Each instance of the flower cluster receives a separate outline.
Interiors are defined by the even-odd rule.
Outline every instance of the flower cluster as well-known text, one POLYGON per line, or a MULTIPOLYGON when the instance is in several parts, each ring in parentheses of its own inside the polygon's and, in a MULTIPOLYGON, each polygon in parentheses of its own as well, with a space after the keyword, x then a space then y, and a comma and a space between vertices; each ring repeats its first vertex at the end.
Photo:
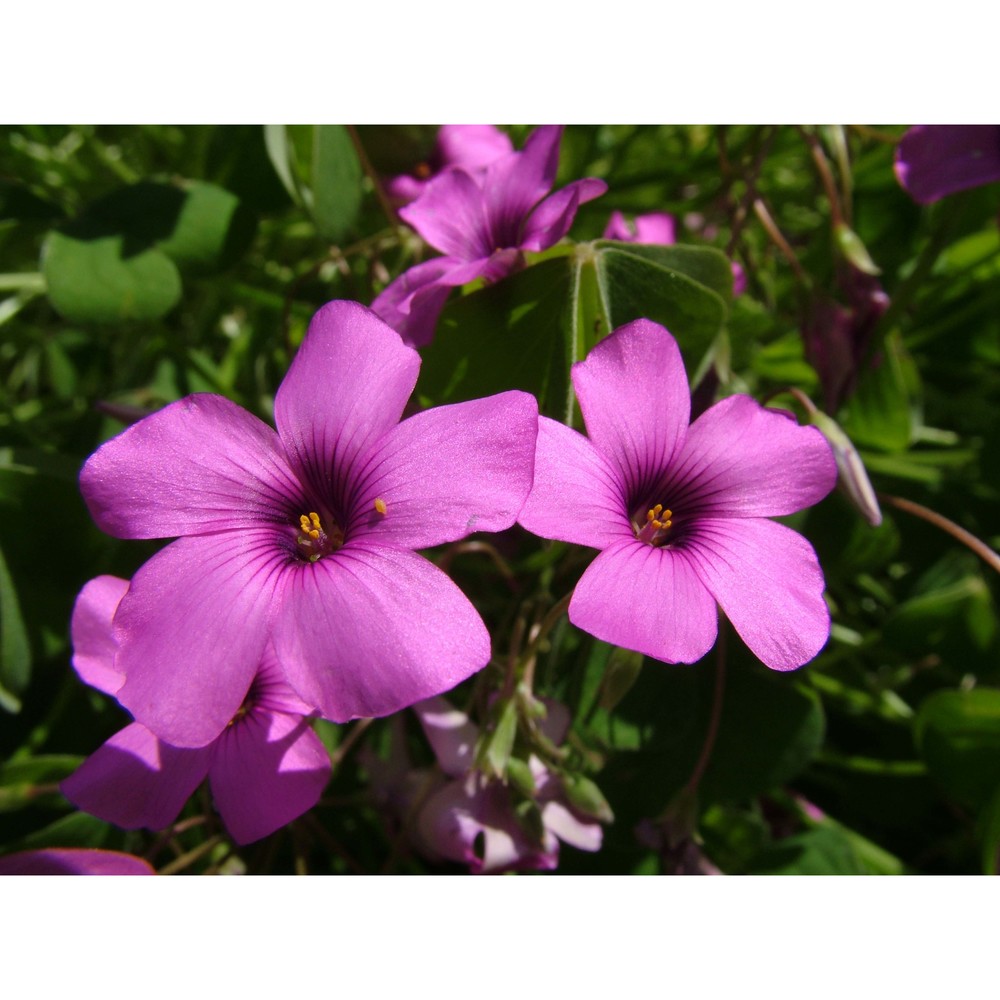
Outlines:
MULTIPOLYGON (((126 829, 167 827, 206 778, 223 824, 239 845, 262 839, 315 806, 332 773, 330 758, 311 724, 388 716, 412 706, 439 764, 418 796, 408 766, 393 773, 398 812, 413 812, 412 845, 427 857, 466 864, 474 872, 556 868, 560 842, 596 852, 611 812, 585 808, 564 759, 570 712, 559 703, 532 701, 523 661, 511 664, 500 698, 531 700, 545 720, 529 720, 538 742, 510 739, 503 765, 489 771, 474 750, 493 736, 440 696, 491 663, 494 645, 480 612, 446 572, 418 551, 519 525, 536 535, 600 550, 575 587, 567 612, 572 623, 600 639, 669 663, 698 661, 715 643, 720 607, 757 658, 776 671, 796 669, 816 655, 830 636, 823 577, 813 549, 800 534, 772 520, 822 500, 837 479, 831 448, 820 433, 744 395, 728 396, 691 422, 691 397, 678 343, 664 327, 643 318, 625 324, 597 344, 570 372, 588 436, 540 414, 536 398, 520 390, 418 411, 411 399, 422 361, 414 347, 427 344, 451 289, 478 279, 500 280, 567 234, 579 206, 604 192, 605 182, 590 177, 553 192, 562 129, 539 127, 518 152, 498 130, 458 126, 441 132, 435 163, 390 185, 405 220, 441 255, 417 265, 392 282, 371 306, 336 300, 318 310, 274 398, 275 429, 221 395, 190 394, 131 426, 96 450, 81 470, 80 489, 96 524, 116 538, 170 540, 130 579, 101 575, 82 588, 72 617, 73 664, 83 682, 115 698, 134 717, 60 785, 66 797, 81 808, 126 829)), ((605 237, 668 244, 676 237, 670 215, 639 216, 632 227, 616 212, 605 237)))

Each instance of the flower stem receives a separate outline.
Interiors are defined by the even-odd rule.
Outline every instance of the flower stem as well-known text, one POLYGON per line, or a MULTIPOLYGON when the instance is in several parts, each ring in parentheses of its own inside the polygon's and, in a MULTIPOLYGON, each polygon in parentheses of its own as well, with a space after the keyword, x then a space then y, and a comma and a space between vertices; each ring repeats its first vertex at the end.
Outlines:
POLYGON ((1000 555, 979 538, 944 516, 920 504, 901 497, 879 493, 879 500, 922 519, 942 530, 970 549, 993 569, 1000 574, 1000 555))
POLYGON ((808 286, 809 280, 790 245, 774 221, 762 199, 758 197, 753 202, 754 211, 758 219, 770 238, 781 251, 791 267, 797 279, 804 285, 808 286))
POLYGON ((708 728, 699 758, 685 788, 685 793, 694 796, 707 768, 716 740, 721 720, 725 680, 727 623, 721 621, 716 648, 716 679, 708 728))

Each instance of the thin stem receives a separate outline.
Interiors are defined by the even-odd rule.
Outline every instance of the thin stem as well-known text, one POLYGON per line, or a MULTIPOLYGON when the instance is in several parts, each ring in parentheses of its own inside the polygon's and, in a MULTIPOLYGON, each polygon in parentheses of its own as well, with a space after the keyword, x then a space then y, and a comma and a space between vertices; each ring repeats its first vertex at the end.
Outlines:
POLYGON ((517 579, 509 564, 503 558, 493 545, 480 540, 457 542, 447 548, 438 561, 438 568, 447 573, 455 556, 470 553, 483 553, 489 557, 512 590, 517 590, 517 579))
POLYGON ((970 549, 994 570, 1000 574, 1000 555, 979 538, 944 516, 918 503, 896 496, 878 493, 879 500, 922 519, 942 530, 970 549))
POLYGON ((360 718, 355 724, 331 757, 332 769, 336 770, 350 751, 375 720, 371 718, 360 718))
POLYGON ((379 203, 390 224, 397 230, 401 229, 401 224, 398 215, 387 197, 378 174, 374 169, 354 125, 347 125, 346 127, 358 157, 363 169, 372 182, 379 203))
POLYGON ((768 235, 785 257, 798 280, 805 285, 809 284, 808 278, 791 247, 774 221, 762 199, 756 198, 753 203, 755 213, 768 235))
POLYGON ((733 256, 743 227, 749 214, 749 209, 757 197, 757 191, 756 182, 774 138, 778 132, 774 127, 761 142, 749 172, 745 177, 746 190, 739 204, 735 209, 732 229, 726 249, 727 256, 733 256))
POLYGON ((192 864, 215 849, 225 839, 220 835, 215 835, 158 870, 158 874, 165 875, 174 874, 187 868, 192 864))
POLYGON ((802 127, 798 127, 798 130, 808 145, 821 182, 830 204, 832 224, 836 227, 844 224, 844 215, 839 194, 825 154, 818 139, 802 127))
POLYGON ((726 638, 727 628, 725 623, 721 621, 716 648, 716 680, 708 729, 701 753, 685 789, 688 794, 693 795, 697 790, 707 768, 716 740, 721 720, 725 682, 726 652, 726 638))

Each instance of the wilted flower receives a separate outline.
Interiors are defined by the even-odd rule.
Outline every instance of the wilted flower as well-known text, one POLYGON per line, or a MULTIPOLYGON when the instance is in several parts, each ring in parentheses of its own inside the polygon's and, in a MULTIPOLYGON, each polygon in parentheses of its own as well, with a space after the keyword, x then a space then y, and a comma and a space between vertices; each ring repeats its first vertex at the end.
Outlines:
POLYGON ((99 527, 120 538, 180 537, 144 563, 115 613, 116 669, 127 678, 117 698, 141 724, 175 747, 197 747, 212 742, 241 709, 269 642, 291 686, 303 700, 334 721, 385 715, 454 686, 484 665, 490 657, 490 637, 476 610, 447 576, 412 550, 459 539, 475 531, 497 531, 512 525, 530 487, 537 422, 537 401, 520 391, 433 409, 398 422, 417 377, 420 357, 370 311, 354 302, 333 302, 319 310, 275 398, 276 432, 232 402, 212 394, 192 394, 130 427, 91 455, 81 474, 81 491, 99 527))
POLYGON ((918 125, 908 130, 900 140, 895 153, 895 171, 900 184, 914 200, 923 204, 929 204, 955 192, 1000 180, 1000 125, 918 125))
POLYGON ((791 670, 813 658, 828 640, 830 619, 823 597, 824 580, 812 547, 802 536, 768 518, 789 514, 821 500, 836 483, 836 466, 828 444, 816 428, 798 426, 787 414, 765 409, 748 396, 732 396, 711 407, 689 426, 690 392, 677 343, 661 325, 639 319, 616 330, 572 368, 572 379, 590 439, 551 419, 540 419, 534 486, 518 520, 529 530, 541 536, 601 549, 577 585, 569 607, 570 621, 599 638, 668 662, 692 662, 707 654, 717 635, 717 602, 751 650, 772 669, 791 670))
POLYGON ((373 302, 372 309, 399 332, 407 343, 422 347, 432 339, 438 316, 451 289, 479 278, 496 281, 523 265, 522 251, 541 251, 555 244, 569 231, 579 205, 602 195, 608 188, 603 181, 592 178, 576 181, 549 196, 557 171, 562 126, 545 126, 534 130, 521 151, 509 153, 492 161, 484 170, 472 172, 457 167, 449 170, 432 179, 418 199, 400 211, 400 216, 414 228, 426 242, 446 256, 431 259, 409 269, 386 288, 373 302))
POLYGON ((402 204, 415 200, 435 176, 449 169, 461 168, 470 173, 474 173, 513 149, 509 136, 492 125, 475 125, 449 124, 441 126, 438 132, 433 153, 427 162, 420 164, 414 174, 397 176, 387 183, 386 190, 394 200, 402 204))
POLYGON ((818 374, 823 390, 824 408, 835 413, 856 387, 876 327, 891 302, 876 278, 850 266, 845 266, 841 272, 839 282, 846 300, 846 306, 826 296, 818 296, 810 303, 803 327, 803 337, 806 355, 818 374))
MULTIPOLYGON (((243 845, 268 835, 315 806, 331 774, 329 755, 308 723, 313 710, 293 693, 268 647, 242 706, 220 736, 205 748, 179 749, 162 742, 143 725, 134 722, 111 738, 60 785, 63 794, 79 808, 126 829, 162 829, 174 821, 188 798, 207 776, 219 814, 235 841, 243 845)), ((108 576, 91 580, 78 597, 71 624, 75 668, 83 681, 113 696, 125 679, 116 671, 112 622, 117 605, 128 589, 128 581, 108 576)))
MULTIPOLYGON (((418 837, 425 853, 468 865, 474 874, 523 869, 553 870, 558 866, 559 840, 585 851, 598 851, 602 842, 602 825, 593 817, 583 815, 570 804, 560 779, 532 754, 528 763, 535 790, 534 798, 523 803, 529 809, 519 811, 517 798, 512 787, 474 768, 472 754, 479 736, 478 727, 444 698, 433 698, 413 706, 444 773, 453 778, 426 797, 416 817, 418 837)), ((570 717, 564 706, 550 702, 543 728, 554 744, 564 740, 570 717)))

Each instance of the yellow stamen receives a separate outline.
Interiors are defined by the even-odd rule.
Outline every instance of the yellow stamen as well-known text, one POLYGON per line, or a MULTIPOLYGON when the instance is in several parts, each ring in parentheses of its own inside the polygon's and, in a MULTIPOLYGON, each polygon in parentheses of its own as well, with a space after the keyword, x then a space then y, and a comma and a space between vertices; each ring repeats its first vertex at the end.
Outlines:
POLYGON ((374 508, 379 514, 384 516, 387 511, 387 505, 384 499, 380 497, 374 500, 374 508))

